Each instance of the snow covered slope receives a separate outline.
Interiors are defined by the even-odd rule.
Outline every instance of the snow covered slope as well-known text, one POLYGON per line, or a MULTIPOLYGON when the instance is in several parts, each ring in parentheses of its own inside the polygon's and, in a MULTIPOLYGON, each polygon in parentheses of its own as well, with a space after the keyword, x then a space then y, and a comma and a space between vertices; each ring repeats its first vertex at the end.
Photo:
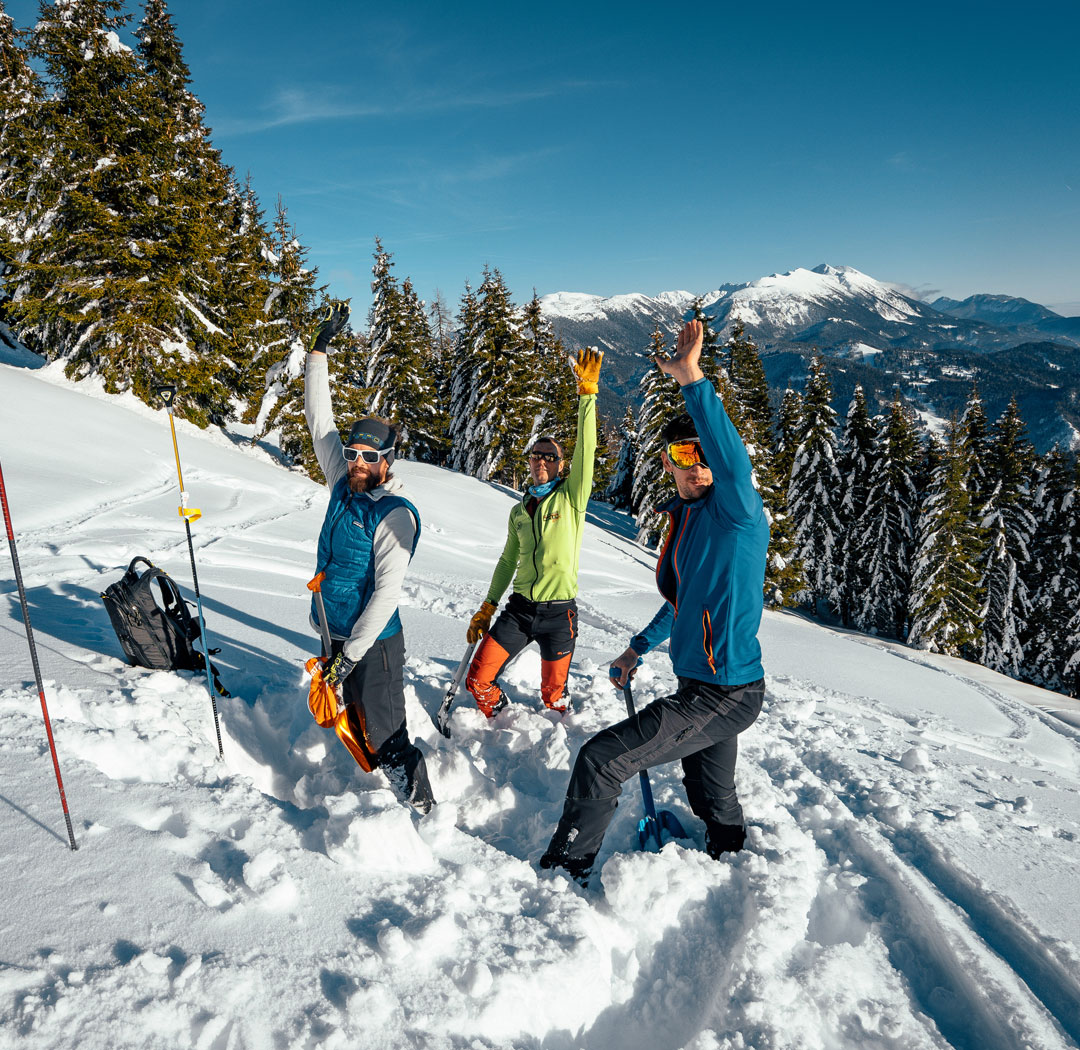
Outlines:
MULTIPOLYGON (((538 702, 539 655, 527 650, 505 676, 513 706, 490 725, 462 698, 446 741, 429 721, 464 647, 464 624, 481 599, 500 546, 511 493, 412 462, 398 465, 425 523, 404 596, 409 726, 427 755, 439 806, 423 819, 397 804, 379 773, 365 774, 307 714, 301 662, 318 646, 306 625, 307 590, 325 491, 229 436, 177 426, 187 488, 205 516, 193 526, 208 628, 233 699, 221 702, 226 758, 217 762, 208 697, 200 679, 125 666, 98 595, 140 553, 191 586, 166 415, 67 384, 55 372, 0 363, 0 452, 79 852, 68 852, 9 561, 0 554, 0 1048, 168 1048, 661 1048, 1065 1048, 1080 1044, 1080 918, 1073 902, 1080 861, 1080 738, 1066 701, 967 665, 825 629, 790 615, 767 614, 762 631, 770 695, 760 721, 744 736, 738 779, 750 826, 749 849, 719 864, 708 859, 673 766, 653 771, 657 804, 675 811, 694 837, 654 855, 636 850, 637 785, 629 785, 600 857, 601 876, 587 892, 534 866, 557 818, 572 756, 590 734, 620 717, 621 701, 603 680, 607 662, 656 609, 652 555, 625 539, 627 521, 596 505, 586 532, 581 575, 581 634, 571 682, 574 712, 561 721, 538 702)), ((651 655, 637 682, 641 704, 673 687, 667 658, 651 655)))

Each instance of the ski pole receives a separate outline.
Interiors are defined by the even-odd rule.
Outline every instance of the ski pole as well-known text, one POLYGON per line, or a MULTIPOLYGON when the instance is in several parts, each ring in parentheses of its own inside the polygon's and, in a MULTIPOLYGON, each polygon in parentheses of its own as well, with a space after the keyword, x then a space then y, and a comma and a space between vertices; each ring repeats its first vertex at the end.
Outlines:
POLYGON ((190 523, 200 518, 202 514, 201 510, 187 507, 187 497, 183 481, 172 407, 176 394, 176 387, 172 385, 156 387, 156 391, 162 399, 168 411, 180 491, 181 501, 178 513, 184 520, 202 641, 207 684, 211 700, 219 757, 223 757, 223 751, 215 689, 213 683, 210 662, 209 645, 205 627, 191 534, 190 523))
POLYGON ((61 802, 65 819, 70 850, 78 850, 64 788, 42 681, 26 595, 21 573, 2 469, 0 465, 0 501, 2 507, 20 600, 23 619, 31 655, 32 663, 61 802))
POLYGON ((475 650, 478 643, 474 642, 469 645, 453 677, 450 685, 435 718, 435 725, 445 737, 450 738, 449 718, 450 710, 462 680, 465 676, 475 650))
POLYGON ((320 585, 325 578, 325 572, 320 572, 306 586, 314 593, 319 619, 319 624, 323 643, 325 660, 330 661, 332 644, 320 585))

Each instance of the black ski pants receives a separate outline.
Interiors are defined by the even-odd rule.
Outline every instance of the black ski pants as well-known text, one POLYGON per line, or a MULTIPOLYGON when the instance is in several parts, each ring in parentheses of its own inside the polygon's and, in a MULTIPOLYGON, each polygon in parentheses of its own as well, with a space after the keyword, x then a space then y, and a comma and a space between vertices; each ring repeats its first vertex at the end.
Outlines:
MULTIPOLYGON (((420 771, 426 784, 426 765, 422 754, 411 741, 407 731, 403 682, 403 671, 405 660, 404 633, 399 632, 387 638, 376 640, 342 684, 343 700, 363 713, 363 736, 381 767, 402 768, 413 775, 420 771)), ((344 642, 334 639, 329 664, 343 648, 344 642)), ((350 724, 358 738, 360 726, 350 711, 350 724)))
POLYGON ((570 778, 563 815, 548 850, 580 861, 596 855, 616 807, 622 784, 646 768, 676 760, 682 760, 684 785, 691 810, 706 823, 741 825, 744 819, 734 782, 738 735, 758 718, 764 697, 764 680, 744 685, 722 686, 682 677, 677 692, 649 704, 633 716, 606 729, 589 740, 579 752, 570 778))

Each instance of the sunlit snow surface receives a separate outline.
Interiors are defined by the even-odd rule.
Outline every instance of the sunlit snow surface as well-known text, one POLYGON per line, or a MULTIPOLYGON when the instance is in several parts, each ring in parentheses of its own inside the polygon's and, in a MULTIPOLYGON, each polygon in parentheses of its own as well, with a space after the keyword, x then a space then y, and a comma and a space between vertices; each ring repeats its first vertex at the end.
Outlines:
MULTIPOLYGON (((7 353, 0 364, 0 453, 79 852, 69 852, 9 560, 0 555, 0 885, 0 1047, 45 1048, 598 1048, 1065 1048, 1080 1043, 1080 738, 1075 704, 972 666, 770 612, 761 629, 770 693, 760 720, 744 737, 737 776, 750 827, 748 849, 717 864, 702 851, 702 828, 687 809, 676 766, 653 770, 656 801, 682 819, 693 838, 652 855, 636 849, 640 798, 630 783, 599 857, 601 874, 587 891, 535 869, 560 809, 570 763, 582 741, 623 714, 602 670, 657 608, 651 554, 630 543, 627 519, 595 504, 581 559, 581 629, 571 682, 574 712, 563 722, 540 707, 536 650, 527 651, 504 676, 513 706, 490 725, 461 697, 446 741, 429 720, 464 649, 464 624, 484 596, 513 496, 494 486, 412 462, 396 465, 425 522, 403 599, 410 727, 426 754, 439 806, 422 820, 395 801, 380 773, 364 774, 306 711, 302 661, 317 648, 306 622, 307 589, 326 492, 239 439, 177 426, 186 486, 205 516, 192 527, 208 626, 232 700, 220 701, 225 759, 217 762, 209 700, 201 679, 127 667, 98 595, 138 553, 169 570, 193 598, 167 418, 127 398, 108 398, 7 353)), ((672 689, 669 663, 653 654, 636 682, 639 704, 672 689)))

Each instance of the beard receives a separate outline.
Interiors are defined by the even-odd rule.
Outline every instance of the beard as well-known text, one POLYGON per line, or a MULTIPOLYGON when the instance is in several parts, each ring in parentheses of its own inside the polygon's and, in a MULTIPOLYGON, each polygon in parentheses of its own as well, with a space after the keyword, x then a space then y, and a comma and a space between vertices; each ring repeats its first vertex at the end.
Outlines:
POLYGON ((356 494, 367 492, 379 486, 382 480, 378 473, 370 471, 359 472, 351 469, 348 473, 348 484, 351 491, 356 494))

